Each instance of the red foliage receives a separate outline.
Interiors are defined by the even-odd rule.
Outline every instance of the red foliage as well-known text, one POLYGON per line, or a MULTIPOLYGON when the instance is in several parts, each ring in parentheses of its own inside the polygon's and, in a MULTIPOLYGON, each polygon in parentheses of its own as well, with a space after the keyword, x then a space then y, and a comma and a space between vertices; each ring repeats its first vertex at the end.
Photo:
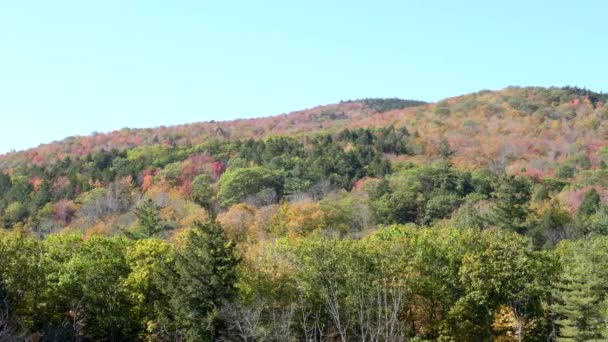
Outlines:
POLYGON ((365 185, 371 183, 378 182, 381 180, 378 178, 368 177, 364 177, 355 182, 353 189, 356 191, 360 191, 365 185))
POLYGON ((217 161, 216 161, 211 164, 212 170, 212 175, 211 175, 213 179, 219 179, 219 178, 225 171, 226 167, 224 163, 217 161))
POLYGON ((70 180, 66 177, 65 176, 61 176, 56 179, 52 186, 52 189, 55 194, 60 193, 63 191, 67 190, 68 188, 71 184, 70 180))
POLYGON ((566 193, 566 204, 568 208, 572 213, 578 210, 586 193, 594 187, 602 199, 603 202, 605 193, 602 188, 598 186, 585 186, 585 187, 566 193))
POLYGON ((192 188, 192 180, 190 179, 183 179, 181 182, 180 188, 179 188, 181 193, 185 196, 183 197, 189 198, 191 194, 192 188))
POLYGON ((40 177, 36 176, 30 180, 30 184, 36 192, 37 191, 40 189, 40 188, 43 182, 43 181, 40 177))
POLYGON ((532 169, 527 169, 524 173, 524 175, 528 176, 537 180, 541 179, 543 177, 544 173, 542 170, 531 168, 532 169))
POLYGON ((141 188, 143 192, 146 192, 154 183, 154 174, 155 174, 154 170, 149 169, 145 169, 143 173, 141 188))
POLYGON ((52 210, 54 219, 64 224, 64 225, 68 225, 72 220, 77 210, 76 205, 71 201, 63 199, 54 204, 53 205, 52 210))

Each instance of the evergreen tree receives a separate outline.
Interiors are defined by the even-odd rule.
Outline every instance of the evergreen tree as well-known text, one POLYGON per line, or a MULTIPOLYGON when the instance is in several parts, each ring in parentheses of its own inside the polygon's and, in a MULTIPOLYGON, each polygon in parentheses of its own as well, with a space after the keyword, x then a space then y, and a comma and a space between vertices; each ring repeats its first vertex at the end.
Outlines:
POLYGON ((236 268, 240 259, 236 256, 232 242, 228 241, 220 225, 215 222, 208 222, 203 224, 199 224, 186 234, 183 248, 176 256, 174 265, 166 265, 161 277, 161 286, 170 298, 169 307, 163 310, 164 320, 172 323, 178 335, 188 341, 212 341, 216 339, 220 325, 219 312, 224 304, 233 300, 236 294, 235 284, 237 279, 237 272, 236 268))
POLYGON ((211 212, 213 195, 213 192, 211 188, 211 180, 209 176, 205 174, 201 174, 194 178, 192 184, 192 188, 191 197, 193 201, 201 206, 211 212))
POLYGON ((160 207, 155 202, 150 199, 147 199, 137 206, 134 211, 138 221, 137 230, 132 235, 137 238, 148 238, 153 237, 170 228, 164 220, 160 216, 160 207))
POLYGON ((608 247, 608 238, 597 236, 576 241, 564 241, 557 246, 556 253, 559 257, 562 266, 560 277, 556 283, 553 292, 555 301, 551 308, 555 316, 558 327, 558 337, 563 341, 608 341, 608 304, 606 296, 607 290, 606 284, 608 279, 608 258, 605 251, 608 247))
POLYGON ((580 216, 587 217, 597 212, 600 204, 600 197, 598 193, 595 188, 590 189, 585 195, 581 204, 579 208, 578 213, 580 216))
POLYGON ((554 292, 556 303, 552 306, 553 312, 558 315, 556 322, 559 328, 558 342, 599 341, 608 341, 608 331, 606 309, 606 302, 602 297, 602 282, 593 270, 591 262, 580 255, 572 257, 565 266, 562 276, 554 292))
POLYGON ((439 155, 441 159, 447 162, 449 162, 450 158, 455 154, 455 151, 451 149, 451 148, 447 139, 446 138, 442 138, 439 145, 439 155))
POLYGON ((529 203, 531 196, 531 187, 529 182, 526 178, 515 176, 504 175, 500 177, 498 185, 496 189, 492 194, 494 204, 487 218, 490 224, 500 228, 510 229, 522 234, 526 232, 528 228, 526 220, 529 213, 529 203))

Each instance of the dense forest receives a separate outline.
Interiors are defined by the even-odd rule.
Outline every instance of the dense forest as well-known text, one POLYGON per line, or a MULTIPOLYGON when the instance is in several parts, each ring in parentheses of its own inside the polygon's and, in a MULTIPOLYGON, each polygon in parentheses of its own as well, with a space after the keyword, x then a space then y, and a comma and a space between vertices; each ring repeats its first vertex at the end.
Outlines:
POLYGON ((0 259, 0 341, 529 341, 608 341, 608 154, 607 95, 576 88, 511 88, 496 92, 484 91, 431 104, 401 99, 371 99, 348 101, 272 118, 123 131, 77 137, 0 157, 0 259))

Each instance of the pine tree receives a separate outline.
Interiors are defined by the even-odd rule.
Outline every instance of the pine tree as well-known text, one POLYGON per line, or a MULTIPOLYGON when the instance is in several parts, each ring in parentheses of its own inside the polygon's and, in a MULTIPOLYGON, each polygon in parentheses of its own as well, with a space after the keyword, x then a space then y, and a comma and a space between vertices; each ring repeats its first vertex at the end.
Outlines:
POLYGON ((529 207, 529 203, 531 196, 531 189, 530 184, 526 178, 506 175, 500 177, 498 185, 492 196, 494 204, 487 218, 488 223, 500 228, 509 229, 523 234, 528 230, 527 217, 530 211, 529 207))
POLYGON ((606 323, 606 302, 602 297, 602 281, 596 275, 590 261, 578 255, 574 260, 570 260, 566 266, 554 293, 556 303, 552 306, 552 310, 557 316, 556 324, 560 327, 557 340, 561 342, 596 341, 608 341, 608 331, 606 323))
POLYGON ((600 197, 598 193, 595 188, 593 188, 587 192, 584 197, 579 208, 578 213, 580 216, 587 217, 597 212, 600 204, 600 197))
POLYGON ((160 207, 150 199, 147 199, 140 204, 134 211, 138 221, 138 226, 136 232, 131 234, 135 237, 140 238, 148 238, 153 237, 166 230, 171 229, 160 216, 160 207))
POLYGON ((188 341, 212 341, 216 339, 219 325, 218 315, 223 305, 233 300, 236 294, 235 284, 237 279, 237 272, 236 268, 240 259, 236 256, 233 243, 228 241, 220 225, 216 222, 208 222, 203 224, 199 224, 186 234, 183 248, 176 256, 175 265, 166 265, 161 281, 161 286, 170 299, 170 307, 163 310, 164 321, 170 321, 180 336, 188 341))

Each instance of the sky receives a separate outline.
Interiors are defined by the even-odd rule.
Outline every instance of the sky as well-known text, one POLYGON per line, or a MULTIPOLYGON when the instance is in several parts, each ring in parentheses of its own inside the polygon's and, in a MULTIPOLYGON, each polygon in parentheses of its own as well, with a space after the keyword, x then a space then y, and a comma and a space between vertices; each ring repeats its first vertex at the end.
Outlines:
POLYGON ((510 85, 566 86, 572 85, 608 92, 608 26, 606 20, 608 5, 607 1, 518 0, 502 1, 374 0, 240 1, 175 0, 1 1, 0 8, 0 153, 27 148, 69 136, 111 131, 125 127, 150 127, 202 121, 267 116, 350 99, 373 97, 396 97, 431 101, 485 89, 500 89, 510 85))

